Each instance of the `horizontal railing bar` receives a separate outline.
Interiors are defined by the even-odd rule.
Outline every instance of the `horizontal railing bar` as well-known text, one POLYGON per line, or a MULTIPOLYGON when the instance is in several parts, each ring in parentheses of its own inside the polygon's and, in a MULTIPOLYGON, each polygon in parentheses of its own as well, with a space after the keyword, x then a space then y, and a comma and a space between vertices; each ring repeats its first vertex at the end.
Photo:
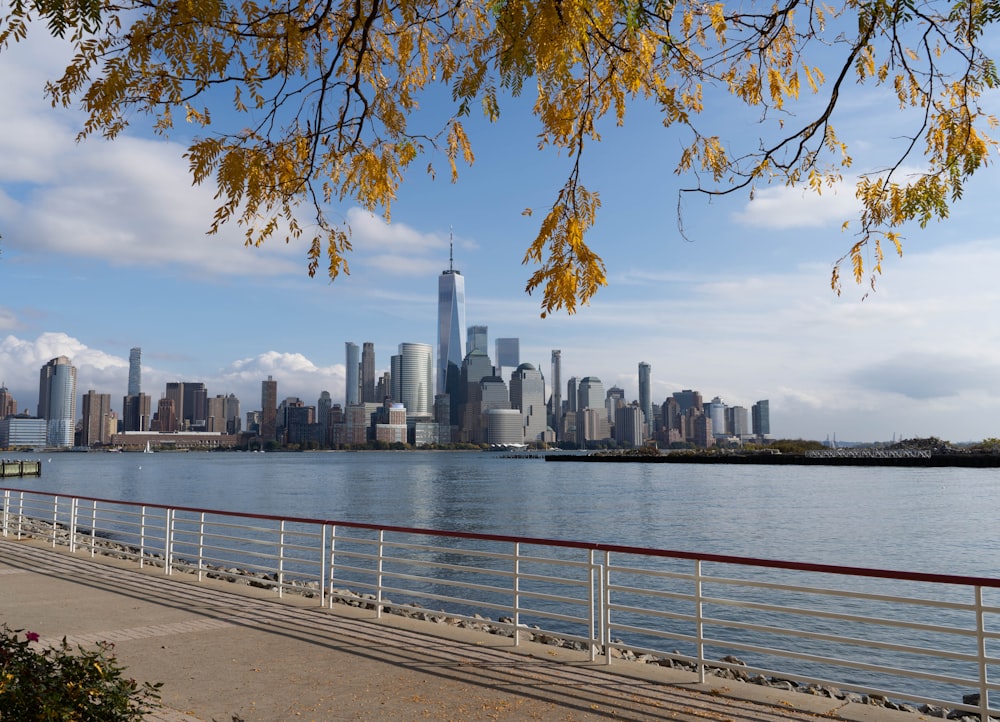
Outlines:
POLYGON ((537 592, 521 589, 517 592, 519 597, 524 598, 538 600, 550 601, 575 605, 580 606, 588 606, 592 603, 589 599, 568 597, 562 595, 550 594, 542 592, 537 592))
POLYGON ((619 612, 643 616, 693 623, 697 621, 697 617, 693 614, 686 614, 679 612, 673 612, 662 610, 653 610, 612 603, 605 606, 607 610, 613 612, 619 612))
POLYGON ((487 568, 478 568, 441 562, 434 562, 414 559, 395 557, 382 557, 385 564, 393 563, 399 566, 410 567, 416 566, 422 568, 455 571, 476 575, 495 576, 505 578, 513 578, 514 572, 507 570, 499 570, 487 568))
POLYGON ((707 605, 715 605, 774 612, 802 617, 847 621, 884 627, 903 628, 959 636, 974 637, 978 634, 976 630, 964 628, 906 621, 887 618, 840 613, 806 608, 783 606, 753 602, 744 602, 714 597, 705 597, 701 600, 707 605))
POLYGON ((523 581, 533 581, 558 584, 563 586, 578 587, 590 587, 590 581, 582 579, 572 579, 564 577, 553 577, 535 574, 520 572, 517 576, 523 581))
MULTIPOLYGON (((447 602, 466 606, 470 606, 470 601, 465 599, 457 598, 450 596, 391 587, 382 586, 383 594, 389 594, 393 593, 426 599, 431 599, 441 602, 447 602)), ((510 610, 509 605, 496 604, 487 602, 475 602, 476 606, 501 611, 510 610)), ((404 606, 397 602, 387 601, 383 598, 381 602, 381 606, 404 606)), ((447 614, 450 616, 457 616, 446 612, 436 612, 447 614)), ((426 611, 435 611, 427 609, 426 611)))
MULTIPOLYGON (((694 635, 687 635, 680 632, 672 632, 664 630, 654 630, 646 628, 629 625, 619 624, 609 624, 608 631, 626 632, 657 637, 677 641, 696 643, 698 638, 694 635)), ((636 649, 635 645, 621 643, 613 646, 630 649, 636 649)), ((661 649, 658 653, 665 654, 661 649)))
POLYGON ((656 599, 667 599, 694 603, 698 598, 694 595, 689 593, 677 592, 670 592, 658 590, 645 590, 640 588, 619 586, 611 584, 606 587, 611 592, 619 592, 623 594, 629 594, 646 597, 652 597, 656 599))
POLYGON ((512 595, 514 591, 510 588, 505 588, 479 584, 465 583, 455 580, 436 579, 436 578, 417 575, 402 574, 383 571, 381 576, 398 581, 411 581, 421 583, 438 585, 450 587, 458 587, 499 594, 504 595, 512 595))

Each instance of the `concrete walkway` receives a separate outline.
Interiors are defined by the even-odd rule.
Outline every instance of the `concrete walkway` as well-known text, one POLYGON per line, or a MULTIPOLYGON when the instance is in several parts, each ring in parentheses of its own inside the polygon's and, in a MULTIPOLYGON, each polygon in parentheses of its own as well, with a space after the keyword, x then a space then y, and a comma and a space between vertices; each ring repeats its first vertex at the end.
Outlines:
POLYGON ((333 610, 316 607, 317 601, 291 596, 279 601, 273 592, 214 581, 197 582, 191 575, 165 576, 162 570, 54 550, 35 541, 0 538, 0 620, 12 628, 34 631, 50 642, 66 637, 71 644, 110 640, 131 677, 162 684, 164 710, 149 718, 158 722, 326 720, 416 721, 544 720, 584 722, 614 720, 711 720, 787 722, 816 719, 917 722, 921 716, 717 679, 707 685, 696 685, 693 675, 661 667, 622 662, 609 666, 584 660, 579 653, 531 643, 514 648, 510 639, 388 615, 377 621, 370 612, 336 604, 333 610))

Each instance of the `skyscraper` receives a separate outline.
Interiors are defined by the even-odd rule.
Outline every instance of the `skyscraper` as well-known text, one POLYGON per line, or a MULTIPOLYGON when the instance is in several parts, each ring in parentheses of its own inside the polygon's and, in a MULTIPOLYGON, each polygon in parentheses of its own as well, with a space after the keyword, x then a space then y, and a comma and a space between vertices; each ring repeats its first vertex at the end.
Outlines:
POLYGON ((46 419, 46 444, 55 447, 73 447, 74 441, 76 410, 76 369, 64 355, 52 359, 40 369, 38 417, 46 419))
POLYGON ((392 357, 391 379, 392 391, 392 400, 404 404, 408 416, 421 414, 430 416, 433 412, 434 393, 433 350, 430 345, 421 343, 400 343, 399 354, 392 357))
POLYGON ((645 362, 640 362, 638 366, 638 378, 639 406, 642 411, 644 416, 643 420, 650 435, 654 429, 654 421, 652 413, 651 384, 651 365, 645 362))
POLYGON ((467 333, 466 353, 470 352, 477 349, 482 351, 488 354, 488 327, 481 325, 468 326, 467 333))
POLYGON ((366 403, 373 402, 381 402, 376 393, 375 366, 375 357, 374 344, 371 342, 364 342, 362 347, 361 364, 361 401, 366 403))
POLYGON ((359 349, 355 343, 349 342, 345 342, 345 404, 350 405, 359 403, 360 381, 360 372, 359 349))
POLYGON ((460 377, 460 369, 465 353, 462 347, 462 332, 466 329, 465 316, 465 289, 463 276, 453 268, 453 254, 450 248, 449 269, 443 271, 439 279, 437 371, 436 388, 438 394, 447 393, 452 395, 457 391, 460 377))
POLYGON ((523 439, 527 442, 537 441, 543 436, 547 425, 545 401, 545 384, 541 371, 529 363, 523 363, 512 373, 509 390, 511 407, 521 411, 524 429, 523 439))
POLYGON ((551 409, 551 425, 555 432, 557 441, 562 439, 561 427, 562 413, 561 382, 561 350, 552 350, 551 360, 552 370, 551 382, 552 386, 551 409))
POLYGON ((519 356, 519 338, 498 338, 495 343, 495 349, 497 373, 501 375, 504 367, 511 368, 515 368, 520 365, 519 356))
POLYGON ((130 350, 129 361, 129 370, 127 391, 127 395, 132 396, 138 395, 141 391, 141 347, 134 347, 130 350))
MULTIPOLYGON (((577 410, 589 409, 605 409, 606 394, 601 381, 598 377, 587 376, 583 378, 579 383, 577 393, 578 395, 577 410)), ((606 411, 604 413, 606 419, 606 411)))
POLYGON ((260 436, 265 443, 276 440, 277 430, 277 382, 269 375, 266 381, 262 381, 260 429, 260 436))
POLYGON ((86 447, 105 445, 110 442, 111 434, 109 427, 109 419, 111 415, 110 394, 98 393, 94 390, 89 390, 82 398, 82 419, 80 445, 86 447))
POLYGON ((751 411, 752 423, 752 433, 756 436, 762 437, 770 435, 769 410, 769 400, 760 400, 753 404, 751 411))

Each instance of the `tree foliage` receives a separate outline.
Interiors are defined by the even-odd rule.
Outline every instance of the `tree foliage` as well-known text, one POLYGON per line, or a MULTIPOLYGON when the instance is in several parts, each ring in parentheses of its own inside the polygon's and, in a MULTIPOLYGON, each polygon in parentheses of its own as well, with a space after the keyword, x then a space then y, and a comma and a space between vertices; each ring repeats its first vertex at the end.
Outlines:
POLYGON ((474 111, 496 122, 507 99, 532 92, 540 148, 553 147, 567 157, 568 171, 522 260, 533 268, 526 291, 542 290, 542 315, 560 309, 572 312, 606 283, 604 263, 584 240, 600 206, 600 196, 583 184, 586 146, 600 140, 600 125, 622 124, 633 102, 655 103, 664 124, 683 140, 675 171, 695 179, 690 190, 712 194, 753 191, 770 183, 804 186, 818 194, 841 180, 853 159, 831 123, 848 85, 873 86, 902 109, 901 150, 887 166, 856 175, 861 212, 850 228, 856 235, 847 253, 833 266, 832 287, 839 292, 842 261, 859 284, 880 274, 884 248, 901 252, 901 226, 944 218, 971 175, 986 163, 995 142, 987 134, 996 121, 980 107, 982 93, 998 84, 995 66, 982 47, 985 32, 1000 16, 998 0, 841 0, 836 6, 801 0, 737 3, 691 0, 12 0, 0 26, 0 50, 25 37, 36 22, 73 43, 76 52, 65 72, 45 89, 55 105, 81 104, 87 115, 80 135, 118 136, 136 114, 150 114, 157 130, 166 135, 180 118, 201 128, 186 155, 195 184, 214 178, 219 203, 210 231, 232 220, 242 226, 247 244, 306 236, 310 275, 324 263, 331 279, 348 270, 349 229, 335 220, 337 204, 355 203, 388 217, 398 188, 420 158, 432 176, 442 164, 453 181, 475 157, 463 124, 474 111), (711 99, 722 93, 759 113, 760 142, 756 147, 735 147, 707 130, 711 99), (420 102, 437 84, 449 88, 453 104, 443 120, 428 131, 418 122, 420 102))

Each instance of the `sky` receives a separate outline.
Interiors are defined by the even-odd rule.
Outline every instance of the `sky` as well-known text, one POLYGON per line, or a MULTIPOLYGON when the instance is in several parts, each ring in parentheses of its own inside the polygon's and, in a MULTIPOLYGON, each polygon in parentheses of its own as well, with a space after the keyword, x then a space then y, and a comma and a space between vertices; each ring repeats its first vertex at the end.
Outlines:
MULTIPOLYGON (((245 412, 259 408, 262 379, 277 379, 279 399, 297 396, 312 405, 323 390, 344 401, 344 342, 375 343, 377 372, 385 371, 400 342, 435 343, 437 282, 454 242, 454 265, 466 278, 466 323, 488 326, 490 347, 499 336, 520 338, 520 361, 536 364, 549 379, 551 350, 562 350, 562 378, 594 376, 636 398, 639 362, 651 364, 654 402, 686 388, 744 408, 768 398, 773 437, 870 441, 933 435, 959 443, 1000 435, 1000 324, 996 323, 1000 245, 994 189, 1000 179, 993 165, 976 175, 947 221, 904 231, 904 256, 887 255, 876 291, 852 285, 847 267, 841 296, 830 290, 830 269, 854 241, 841 227, 858 209, 847 184, 818 197, 780 186, 715 199, 686 194, 679 202, 684 234, 678 228, 678 191, 695 180, 673 174, 685 138, 661 125, 653 107, 633 107, 621 128, 602 126, 603 141, 586 149, 582 169, 585 186, 601 194, 602 207, 588 241, 607 264, 608 286, 576 313, 540 317, 540 293, 529 297, 523 289, 534 268, 520 261, 571 168, 569 157, 537 148, 538 126, 522 99, 494 125, 473 119, 468 128, 477 161, 453 185, 442 171, 432 182, 416 162, 391 210, 391 224, 347 204, 330 209, 352 227, 350 274, 334 280, 306 274, 306 247, 275 242, 247 249, 237 226, 206 236, 215 208, 212 185, 192 186, 184 157, 184 127, 167 139, 151 134, 141 118, 117 140, 74 140, 82 122, 79 110, 51 108, 41 89, 68 57, 64 46, 38 33, 0 55, 0 87, 5 97, 0 129, 0 380, 29 413, 36 413, 40 366, 63 354, 78 368, 78 393, 109 393, 117 410, 126 391, 130 347, 142 347, 142 391, 159 399, 168 381, 202 381, 211 395, 236 393, 245 412)), ((906 129, 906 116, 867 87, 848 94, 833 121, 841 139, 850 145, 857 170, 876 168, 906 129)), ((710 105, 704 115, 725 137, 753 140, 753 119, 710 105)), ((997 112, 995 93, 983 105, 997 112)))

